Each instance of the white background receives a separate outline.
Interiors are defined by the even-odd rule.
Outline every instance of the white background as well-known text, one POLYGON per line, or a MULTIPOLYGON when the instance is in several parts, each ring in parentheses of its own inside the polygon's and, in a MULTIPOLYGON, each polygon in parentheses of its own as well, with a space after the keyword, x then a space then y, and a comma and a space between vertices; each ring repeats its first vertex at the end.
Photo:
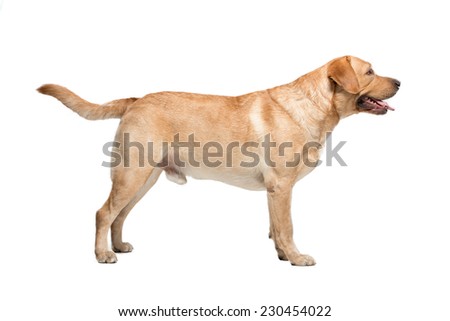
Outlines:
POLYGON ((17 0, 4 2, 0 14, 0 129, 1 145, 0 320, 119 320, 117 308, 184 307, 247 307, 257 311, 261 305, 331 305, 333 320, 449 320, 449 165, 449 63, 448 31, 450 26, 445 2, 433 1, 253 1, 100 1, 17 0), (346 53, 371 61, 377 73, 401 79, 403 88, 388 102, 398 110, 384 116, 356 115, 342 121, 334 132, 333 141, 348 140, 340 153, 349 166, 320 167, 295 186, 293 204, 296 242, 301 251, 312 255, 318 263, 313 267, 294 267, 278 260, 272 243, 268 238, 268 216, 265 193, 246 191, 215 182, 189 180, 186 186, 173 185, 163 177, 133 211, 125 225, 125 239, 135 246, 133 254, 121 254, 116 265, 98 265, 93 254, 95 212, 107 198, 110 189, 109 170, 101 166, 103 143, 112 140, 118 120, 90 122, 80 118, 52 98, 38 94, 34 89, 46 82, 64 85, 87 99, 97 103, 164 90, 237 95, 286 83, 346 53))

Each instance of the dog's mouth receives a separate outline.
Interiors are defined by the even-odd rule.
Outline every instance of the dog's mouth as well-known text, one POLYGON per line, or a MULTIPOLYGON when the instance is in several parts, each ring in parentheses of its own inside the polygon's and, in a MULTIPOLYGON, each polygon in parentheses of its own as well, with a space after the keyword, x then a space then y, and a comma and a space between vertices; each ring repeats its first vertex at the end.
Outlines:
POLYGON ((388 103, 382 100, 374 98, 369 96, 363 95, 357 101, 357 105, 359 110, 369 112, 374 114, 381 115, 386 114, 389 110, 394 111, 395 109, 391 107, 388 103))

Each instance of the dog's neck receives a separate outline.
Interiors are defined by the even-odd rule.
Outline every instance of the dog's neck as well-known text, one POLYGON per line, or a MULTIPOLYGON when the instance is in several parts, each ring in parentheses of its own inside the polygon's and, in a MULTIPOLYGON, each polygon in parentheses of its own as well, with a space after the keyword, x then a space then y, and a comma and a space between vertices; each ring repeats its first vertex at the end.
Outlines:
POLYGON ((332 83, 324 82, 324 77, 327 78, 326 71, 321 68, 299 78, 291 83, 273 88, 268 91, 274 101, 284 109, 298 126, 309 134, 310 140, 322 143, 325 141, 326 133, 332 131, 339 121, 340 117, 333 105, 334 88, 332 83), (302 84, 308 82, 308 87, 302 84), (314 127, 308 124, 316 124, 314 127))

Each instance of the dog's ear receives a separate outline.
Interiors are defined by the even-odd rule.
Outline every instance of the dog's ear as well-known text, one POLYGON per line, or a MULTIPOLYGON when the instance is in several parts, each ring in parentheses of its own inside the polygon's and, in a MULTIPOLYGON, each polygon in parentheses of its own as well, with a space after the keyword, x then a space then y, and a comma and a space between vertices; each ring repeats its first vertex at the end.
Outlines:
POLYGON ((330 78, 340 86, 346 91, 352 94, 358 93, 360 89, 357 77, 353 68, 351 64, 351 56, 345 56, 335 60, 331 62, 328 68, 328 77, 330 78))

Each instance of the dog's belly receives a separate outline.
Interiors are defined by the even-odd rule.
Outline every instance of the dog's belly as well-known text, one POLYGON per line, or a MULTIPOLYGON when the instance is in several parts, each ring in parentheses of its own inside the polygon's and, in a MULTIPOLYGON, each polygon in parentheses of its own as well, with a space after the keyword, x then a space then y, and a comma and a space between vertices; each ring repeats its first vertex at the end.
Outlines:
POLYGON ((224 167, 216 168, 211 168, 203 166, 194 167, 188 165, 182 168, 174 166, 170 166, 165 168, 166 175, 168 179, 178 184, 183 184, 187 182, 186 175, 196 179, 206 179, 219 181, 231 185, 254 191, 262 190, 266 190, 262 174, 255 168, 228 168, 224 167))

